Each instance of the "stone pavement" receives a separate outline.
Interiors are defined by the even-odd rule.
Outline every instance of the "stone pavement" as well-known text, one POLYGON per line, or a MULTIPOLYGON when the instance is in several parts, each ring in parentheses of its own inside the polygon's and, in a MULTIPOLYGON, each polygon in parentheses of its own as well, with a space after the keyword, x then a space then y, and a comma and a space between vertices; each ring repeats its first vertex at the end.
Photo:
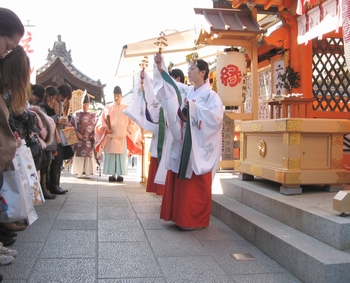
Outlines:
POLYGON ((91 179, 77 179, 66 170, 62 170, 61 187, 70 191, 65 195, 57 196, 55 200, 48 200, 35 208, 39 217, 33 224, 18 234, 16 243, 10 247, 19 251, 15 261, 9 265, 0 267, 0 272, 4 277, 3 283, 42 282, 87 283, 138 282, 194 282, 279 283, 292 283, 301 282, 285 269, 218 219, 212 216, 210 226, 204 230, 181 231, 172 223, 159 219, 161 197, 145 192, 145 187, 141 185, 136 172, 124 177, 124 183, 109 183, 107 175, 95 176, 91 179), (238 261, 233 258, 233 253, 250 253, 255 259, 248 261, 238 261))

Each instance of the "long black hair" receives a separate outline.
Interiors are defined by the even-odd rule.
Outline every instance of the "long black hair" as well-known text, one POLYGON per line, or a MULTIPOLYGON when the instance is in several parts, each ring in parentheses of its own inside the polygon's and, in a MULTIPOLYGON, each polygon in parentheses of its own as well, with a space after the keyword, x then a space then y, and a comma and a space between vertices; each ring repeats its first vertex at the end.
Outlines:
POLYGON ((199 70, 202 71, 204 70, 206 72, 204 76, 204 80, 205 82, 208 78, 209 74, 209 66, 207 62, 201 59, 199 59, 195 61, 195 63, 199 70))

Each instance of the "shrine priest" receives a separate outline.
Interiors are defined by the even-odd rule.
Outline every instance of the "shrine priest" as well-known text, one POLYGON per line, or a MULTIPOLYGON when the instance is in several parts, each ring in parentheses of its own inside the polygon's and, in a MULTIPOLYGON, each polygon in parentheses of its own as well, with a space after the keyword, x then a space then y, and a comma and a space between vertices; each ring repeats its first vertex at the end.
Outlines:
POLYGON ((85 178, 89 179, 92 175, 96 174, 95 148, 94 144, 95 136, 94 132, 96 121, 96 113, 89 111, 90 105, 90 98, 88 94, 85 90, 82 100, 82 109, 75 112, 72 117, 70 121, 74 127, 76 131, 77 136, 79 140, 74 146, 74 154, 72 166, 72 174, 76 174, 78 179, 85 178))

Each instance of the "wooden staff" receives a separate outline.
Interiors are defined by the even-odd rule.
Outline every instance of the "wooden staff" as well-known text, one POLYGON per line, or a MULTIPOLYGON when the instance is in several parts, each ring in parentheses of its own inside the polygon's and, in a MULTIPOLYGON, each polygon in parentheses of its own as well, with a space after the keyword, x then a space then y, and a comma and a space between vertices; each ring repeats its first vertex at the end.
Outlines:
POLYGON ((146 67, 148 67, 148 56, 144 56, 144 57, 139 65, 140 66, 142 70, 140 74, 141 82, 141 88, 144 92, 144 72, 146 67))
MULTIPOLYGON (((145 56, 144 58, 139 65, 141 67, 142 71, 140 72, 141 84, 141 88, 143 93, 143 97, 145 102, 146 111, 148 111, 147 106, 148 104, 145 97, 144 80, 144 75, 145 69, 148 65, 148 56, 145 56)), ((145 149, 144 142, 142 139, 141 143, 142 147, 141 148, 141 179, 140 184, 144 186, 147 184, 145 174, 145 169, 146 169, 144 165, 146 157, 145 156, 145 149)))
POLYGON ((107 122, 108 129, 111 129, 111 126, 110 115, 107 115, 107 119, 106 124, 107 122))

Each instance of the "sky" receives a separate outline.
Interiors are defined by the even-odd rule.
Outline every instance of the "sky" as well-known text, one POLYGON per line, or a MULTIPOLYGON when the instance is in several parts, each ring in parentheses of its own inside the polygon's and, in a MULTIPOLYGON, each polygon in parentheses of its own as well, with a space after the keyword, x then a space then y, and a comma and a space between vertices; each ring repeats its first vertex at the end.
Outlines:
MULTIPOLYGON (((51 49, 59 34, 66 45, 67 49, 71 50, 72 62, 75 67, 87 76, 94 80, 100 80, 102 84, 106 84, 104 91, 107 102, 112 100, 114 86, 120 85, 125 95, 132 87, 132 77, 119 79, 115 75, 123 46, 129 44, 156 37, 164 30, 174 29, 178 31, 182 31, 193 28, 198 22, 194 12, 193 8, 212 8, 213 4, 212 0, 178 0, 174 1, 158 0, 128 0, 124 1, 98 0, 62 0, 58 1, 36 0, 2 0, 1 6, 10 9, 16 13, 25 25, 32 25, 31 31, 33 38, 32 46, 34 51, 31 61, 32 66, 39 68, 45 64, 49 49, 51 49)), ((135 65, 135 70, 139 71, 140 67, 135 65)))

